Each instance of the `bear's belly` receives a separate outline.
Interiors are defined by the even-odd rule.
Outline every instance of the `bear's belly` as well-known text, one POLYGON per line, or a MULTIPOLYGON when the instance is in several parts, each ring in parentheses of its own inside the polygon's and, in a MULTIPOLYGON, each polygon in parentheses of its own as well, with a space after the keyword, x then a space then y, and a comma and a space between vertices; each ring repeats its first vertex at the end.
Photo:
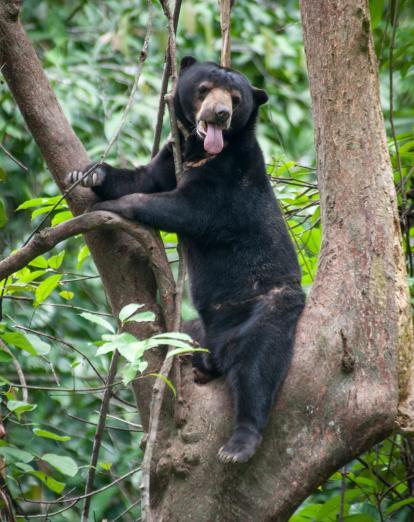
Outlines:
POLYGON ((240 244, 208 245, 200 247, 196 244, 189 241, 185 243, 185 248, 189 279, 190 292, 193 303, 199 313, 210 307, 229 302, 240 302, 260 294, 265 293, 276 285, 281 274, 278 266, 276 253, 264 246, 252 252, 240 248, 240 244))

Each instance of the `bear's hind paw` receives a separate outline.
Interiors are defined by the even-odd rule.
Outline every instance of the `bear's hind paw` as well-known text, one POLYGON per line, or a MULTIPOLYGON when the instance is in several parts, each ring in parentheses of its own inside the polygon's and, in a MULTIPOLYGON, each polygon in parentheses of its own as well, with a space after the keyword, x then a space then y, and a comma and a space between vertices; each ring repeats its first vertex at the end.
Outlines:
POLYGON ((241 434, 236 431, 231 438, 225 445, 221 447, 218 453, 218 457, 221 462, 225 464, 245 463, 254 455, 263 437, 257 432, 249 432, 243 431, 241 434))

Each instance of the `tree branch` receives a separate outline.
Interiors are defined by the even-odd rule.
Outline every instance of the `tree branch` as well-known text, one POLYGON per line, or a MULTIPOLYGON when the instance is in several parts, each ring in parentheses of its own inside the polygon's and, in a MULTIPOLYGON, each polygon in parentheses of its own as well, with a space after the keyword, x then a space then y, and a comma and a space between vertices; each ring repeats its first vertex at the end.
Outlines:
MULTIPOLYGON (((33 48, 18 19, 20 2, 13 0, 0 1, 0 38, 2 43, 0 51, 0 62, 1 70, 28 126, 57 184, 62 191, 66 188, 65 181, 66 173, 75 169, 82 170, 90 161, 85 150, 66 120, 33 48)), ((121 226, 115 231, 103 226, 104 230, 89 232, 85 237, 103 282, 114 316, 125 305, 134 302, 144 303, 157 314, 159 323, 164 322, 156 300, 157 284, 156 277, 167 283, 160 291, 165 310, 173 310, 174 293, 171 272, 165 257, 161 240, 153 235, 150 244, 136 243, 121 226), (148 262, 147 253, 155 249, 156 253, 156 266, 151 266, 148 262), (115 257, 118 270, 113 270, 115 257), (163 276, 161 272, 165 267, 167 271, 163 276)), ((68 203, 71 210, 76 216, 97 201, 92 191, 77 186, 68 196, 68 203)), ((135 384, 134 389, 144 426, 147 425, 152 383, 148 381, 135 384)), ((130 332, 140 337, 147 337, 159 330, 156 323, 132 323, 127 326, 130 332)), ((158 350, 150 350, 147 355, 150 369, 157 371, 161 365, 161 357, 158 350)))
POLYGON ((91 457, 85 489, 85 496, 81 521, 88 521, 89 511, 91 499, 89 495, 92 491, 95 477, 102 437, 104 432, 112 392, 111 388, 115 380, 120 353, 116 350, 112 356, 107 378, 106 383, 107 388, 105 389, 99 413, 98 422, 95 433, 91 457))
POLYGON ((79 234, 105 228, 109 230, 116 229, 121 230, 143 245, 148 256, 156 278, 165 316, 174 317, 174 301, 175 285, 170 273, 169 263, 164 254, 164 250, 159 248, 156 234, 152 230, 143 227, 134 222, 125 219, 114 213, 103 211, 95 211, 80 215, 56 226, 43 229, 35 235, 29 243, 8 257, 0 261, 0 281, 24 267, 38 256, 48 251, 61 242, 79 234))
POLYGON ((220 62, 223 67, 231 67, 231 38, 230 34, 231 26, 231 11, 234 1, 235 0, 220 0, 220 23, 222 39, 221 60, 220 62))

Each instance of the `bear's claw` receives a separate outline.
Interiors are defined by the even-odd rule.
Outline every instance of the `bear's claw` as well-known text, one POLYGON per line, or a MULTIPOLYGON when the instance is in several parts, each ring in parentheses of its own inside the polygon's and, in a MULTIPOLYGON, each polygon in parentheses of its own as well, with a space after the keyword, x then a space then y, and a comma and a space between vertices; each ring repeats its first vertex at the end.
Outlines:
POLYGON ((220 461, 225 464, 245 463, 254 455, 262 439, 261 435, 257 432, 248 434, 244 432, 242 436, 236 432, 226 444, 219 449, 218 456, 220 461))
POLYGON ((85 172, 91 168, 89 167, 84 172, 80 170, 75 170, 68 173, 67 178, 67 182, 71 185, 78 182, 81 186, 90 188, 102 185, 104 181, 105 177, 105 173, 104 169, 99 166, 94 171, 85 176, 85 172))

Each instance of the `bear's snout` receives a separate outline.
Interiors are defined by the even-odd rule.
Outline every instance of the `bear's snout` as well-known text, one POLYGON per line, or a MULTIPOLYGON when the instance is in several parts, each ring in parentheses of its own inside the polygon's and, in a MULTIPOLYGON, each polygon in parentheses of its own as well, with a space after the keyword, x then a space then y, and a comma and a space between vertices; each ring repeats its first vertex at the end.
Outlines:
POLYGON ((220 88, 213 88, 207 95, 202 102, 197 115, 197 121, 200 122, 212 123, 218 125, 224 129, 228 128, 230 124, 232 113, 232 102, 231 95, 227 90, 220 88))

